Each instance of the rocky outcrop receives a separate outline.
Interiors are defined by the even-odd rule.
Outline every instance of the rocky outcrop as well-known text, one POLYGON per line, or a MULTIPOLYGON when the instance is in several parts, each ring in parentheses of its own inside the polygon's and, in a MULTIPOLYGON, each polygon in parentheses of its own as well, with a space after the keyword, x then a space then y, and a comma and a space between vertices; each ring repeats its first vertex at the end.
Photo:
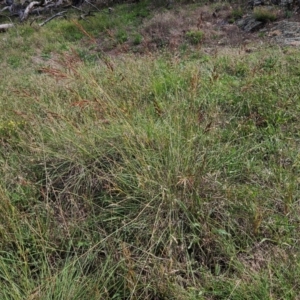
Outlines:
POLYGON ((276 41, 276 43, 281 44, 287 45, 300 46, 300 23, 298 22, 292 22, 284 20, 277 23, 268 34, 269 36, 270 37, 276 41))
POLYGON ((264 5, 278 5, 289 8, 290 7, 294 6, 292 5, 296 5, 300 6, 300 0, 268 0, 270 1, 264 0, 250 0, 248 3, 248 4, 250 7, 254 7, 264 5))
POLYGON ((243 30, 246 32, 251 32, 256 31, 262 28, 264 24, 262 23, 264 22, 257 21, 254 17, 250 16, 248 16, 246 17, 241 19, 237 21, 237 25, 243 30))

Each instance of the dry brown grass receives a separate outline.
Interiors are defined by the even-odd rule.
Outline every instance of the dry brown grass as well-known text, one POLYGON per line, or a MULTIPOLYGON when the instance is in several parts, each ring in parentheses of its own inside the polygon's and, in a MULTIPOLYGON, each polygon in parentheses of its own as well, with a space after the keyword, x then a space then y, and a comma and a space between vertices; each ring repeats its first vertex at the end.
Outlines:
POLYGON ((206 47, 215 46, 233 46, 242 45, 245 39, 252 39, 252 36, 243 32, 234 24, 227 24, 227 20, 231 13, 232 9, 230 6, 226 6, 214 9, 208 6, 203 6, 192 10, 188 10, 184 8, 179 8, 175 10, 160 12, 156 13, 152 18, 145 21, 142 27, 141 32, 144 38, 144 43, 140 48, 151 50, 163 47, 168 47, 173 50, 176 50, 181 45, 187 42, 186 35, 190 31, 202 31, 205 39, 200 43, 206 47))

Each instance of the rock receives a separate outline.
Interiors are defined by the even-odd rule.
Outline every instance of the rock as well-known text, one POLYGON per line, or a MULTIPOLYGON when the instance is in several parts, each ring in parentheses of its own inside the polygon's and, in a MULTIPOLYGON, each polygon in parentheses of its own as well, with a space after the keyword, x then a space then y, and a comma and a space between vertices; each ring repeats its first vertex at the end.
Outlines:
POLYGON ((293 46, 300 46, 300 41, 293 40, 293 41, 288 42, 290 41, 286 41, 286 44, 293 46))
POLYGON ((252 0, 248 1, 248 6, 249 6, 253 8, 253 7, 260 6, 265 4, 265 1, 263 0, 252 0))
POLYGON ((247 32, 252 32, 258 30, 263 27, 264 23, 256 20, 255 19, 255 18, 251 16, 248 16, 238 21, 237 24, 241 29, 247 32))
POLYGON ((293 1, 294 0, 280 0, 280 3, 279 4, 284 7, 290 7, 292 5, 293 1))
POLYGON ((253 6, 257 6, 264 5, 264 1, 262 0, 253 0, 253 6))
POLYGON ((270 31, 269 36, 274 39, 277 43, 287 45, 299 46, 300 44, 300 23, 298 22, 292 22, 284 20, 279 22, 278 22, 276 26, 272 28, 272 31, 270 31))

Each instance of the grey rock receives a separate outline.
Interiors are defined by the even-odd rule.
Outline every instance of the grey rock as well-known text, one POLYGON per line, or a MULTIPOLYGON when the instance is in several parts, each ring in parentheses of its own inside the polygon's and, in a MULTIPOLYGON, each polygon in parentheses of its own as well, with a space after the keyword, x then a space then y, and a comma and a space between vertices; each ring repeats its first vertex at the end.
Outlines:
POLYGON ((253 6, 257 6, 264 5, 264 1, 262 0, 254 0, 253 2, 253 6))
POLYGON ((247 17, 242 19, 237 22, 237 24, 240 28, 246 32, 252 32, 258 30, 264 26, 263 22, 258 21, 253 17, 249 16, 247 17))
POLYGON ((293 0, 281 0, 279 4, 282 6, 286 7, 290 6, 293 2, 293 0))
POLYGON ((290 45, 299 47, 300 45, 300 23, 298 22, 292 22, 284 20, 279 22, 278 22, 276 26, 272 28, 273 32, 277 31, 281 33, 279 34, 272 35, 272 31, 270 34, 271 38, 275 40, 278 44, 290 45))
POLYGON ((248 1, 248 6, 252 7, 252 8, 256 6, 260 6, 265 4, 265 1, 263 0, 252 0, 248 1))

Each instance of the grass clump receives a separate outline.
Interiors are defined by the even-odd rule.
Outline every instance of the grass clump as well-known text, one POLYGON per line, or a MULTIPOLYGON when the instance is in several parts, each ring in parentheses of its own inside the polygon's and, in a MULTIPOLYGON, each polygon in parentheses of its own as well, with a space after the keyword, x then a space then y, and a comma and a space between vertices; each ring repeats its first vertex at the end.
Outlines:
POLYGON ((193 45, 197 45, 201 43, 203 41, 204 37, 204 32, 200 30, 191 30, 186 33, 186 37, 191 44, 193 45))
POLYGON ((255 7, 253 14, 254 18, 258 21, 265 22, 272 22, 276 21, 277 17, 277 12, 272 9, 270 9, 262 7, 257 7, 256 9, 255 7))
POLYGON ((299 237, 295 221, 298 217, 297 142, 292 138, 298 131, 297 113, 294 108, 298 105, 296 79, 288 73, 289 67, 287 61, 278 51, 277 62, 271 66, 267 54, 237 57, 220 55, 197 61, 181 60, 175 64, 172 57, 166 56, 100 60, 98 65, 91 64, 80 54, 65 54, 58 60, 56 68, 40 68, 40 73, 24 74, 31 93, 12 94, 14 101, 1 102, 8 114, 17 103, 18 113, 30 126, 18 129, 18 139, 2 138, 1 167, 2 187, 1 193, 2 227, 1 240, 3 247, 1 262, 2 277, 7 281, 0 293, 3 299, 8 296, 14 286, 13 298, 20 299, 36 293, 40 298, 49 299, 62 294, 66 297, 82 299, 128 299, 132 297, 143 299, 163 298, 186 299, 193 297, 239 297, 256 293, 259 298, 269 294, 271 288, 267 283, 270 272, 275 279, 279 275, 278 266, 282 269, 278 283, 273 280, 272 294, 289 298, 298 294, 297 290, 292 291, 290 279, 300 271, 295 263, 292 269, 288 263, 298 252, 292 246, 299 237), (182 287, 181 278, 185 278, 188 288, 182 287), (259 264, 253 271, 253 262, 259 259, 259 264), (280 81, 272 81, 273 76, 280 77, 280 81), (276 97, 279 88, 283 98, 276 97), (202 281, 195 280, 195 276, 202 276, 202 281), (74 285, 74 277, 80 284, 74 285))
MULTIPOLYGON (((63 36, 51 49, 32 33, 29 37, 33 48, 40 44, 40 56, 48 54, 47 60, 37 59, 38 53, 31 56, 31 63, 15 72, 14 65, 8 64, 2 68, 4 75, 0 86, 2 114, 0 118, 0 299, 244 299, 296 299, 300 293, 297 281, 299 277, 299 196, 299 87, 298 82, 300 53, 298 49, 285 53, 279 49, 267 48, 251 53, 231 49, 230 54, 221 51, 210 55, 205 52, 195 55, 173 55, 166 50, 157 54, 109 56, 86 47, 87 41, 65 40, 63 36)), ((20 39, 15 44, 27 45, 27 41, 20 39)), ((95 43, 91 35, 88 41, 95 43)), ((6 38, 15 40, 7 33, 6 38)))
POLYGON ((123 30, 119 30, 116 34, 116 37, 115 35, 117 42, 121 44, 127 41, 128 40, 128 36, 127 32, 123 30))
POLYGON ((143 36, 140 34, 135 34, 133 38, 133 44, 135 45, 139 45, 141 44, 143 40, 143 36))
POLYGON ((229 23, 233 23, 237 20, 243 17, 244 13, 244 9, 240 8, 242 7, 238 7, 234 9, 233 9, 230 14, 228 18, 229 19, 229 23))
POLYGON ((231 15, 231 17, 235 19, 236 20, 242 18, 244 14, 244 10, 242 8, 238 7, 238 8, 232 10, 231 15))
POLYGON ((25 121, 14 121, 10 120, 8 121, 4 121, 0 123, 0 137, 4 138, 5 137, 15 136, 17 135, 19 130, 25 128, 23 127, 27 124, 26 123, 25 121))

